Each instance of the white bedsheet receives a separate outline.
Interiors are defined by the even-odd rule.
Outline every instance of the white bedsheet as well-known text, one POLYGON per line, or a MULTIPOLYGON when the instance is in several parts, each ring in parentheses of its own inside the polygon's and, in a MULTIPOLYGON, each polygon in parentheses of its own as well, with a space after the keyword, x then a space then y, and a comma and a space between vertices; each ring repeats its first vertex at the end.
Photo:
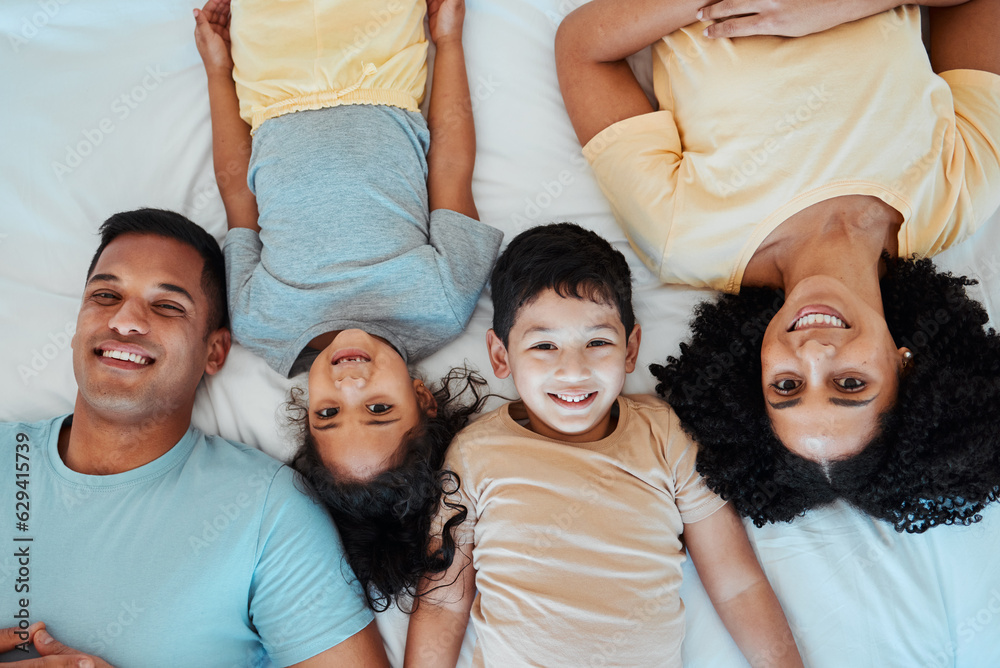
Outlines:
MULTIPOLYGON (((194 44, 190 0, 131 2, 124 0, 6 0, 0 7, 0 73, 5 97, 0 112, 0 379, 0 420, 34 420, 71 411, 75 393, 69 345, 86 269, 97 243, 96 228, 111 213, 147 205, 178 210, 222 238, 226 223, 211 171, 210 125, 204 75, 194 44)), ((808 666, 960 666, 980 668, 1000 667, 1000 511, 990 508, 981 524, 966 528, 942 527, 920 536, 902 535, 839 504, 788 523, 748 531, 788 616, 808 666)), ((637 279, 636 306, 644 331, 640 368, 627 382, 627 392, 652 392, 653 383, 644 366, 675 352, 686 331, 690 308, 708 293, 657 285, 628 247, 583 159, 563 106, 555 76, 552 45, 557 23, 578 4, 575 0, 469 0, 465 41, 477 125, 478 155, 474 189, 482 219, 512 235, 537 222, 572 220, 606 235, 630 258, 637 279)), ((276 457, 287 457, 294 448, 281 428, 277 409, 290 384, 237 345, 222 373, 201 386, 194 421, 203 429, 258 446, 276 457)), ((687 607, 686 666, 746 665, 721 625, 688 562, 682 594, 687 607)), ((937 258, 940 265, 981 279, 974 291, 996 322, 1000 300, 1000 216, 975 238, 937 258)), ((491 379, 483 340, 492 313, 488 295, 483 298, 466 333, 421 366, 429 380, 467 359, 491 379)), ((379 619, 394 664, 401 665, 406 617, 391 611, 379 619)), ((510 385, 491 381, 495 390, 511 393, 510 385)), ((470 645, 467 641, 462 662, 468 665, 470 645)), ((603 653, 613 659, 613 643, 603 653)))

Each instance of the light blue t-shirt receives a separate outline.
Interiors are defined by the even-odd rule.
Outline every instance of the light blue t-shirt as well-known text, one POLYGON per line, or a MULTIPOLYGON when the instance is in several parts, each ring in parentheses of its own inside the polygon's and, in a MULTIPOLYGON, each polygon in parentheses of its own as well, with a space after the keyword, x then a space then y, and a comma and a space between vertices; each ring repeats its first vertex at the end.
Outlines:
POLYGON ((422 115, 386 105, 348 105, 297 112, 264 121, 255 134, 247 181, 258 202, 260 235, 249 229, 230 229, 224 243, 230 312, 234 337, 286 377, 305 347, 316 336, 335 330, 358 328, 388 340, 410 363, 428 356, 464 330, 491 271, 503 234, 498 229, 448 209, 428 211, 427 178, 428 128, 422 115))
MULTIPOLYGON (((151 463, 121 474, 98 476, 80 474, 66 467, 58 453, 58 436, 64 417, 33 424, 0 423, 0 628, 43 620, 54 637, 66 645, 98 656, 118 667, 234 666, 291 665, 320 653, 362 630, 372 619, 344 557, 339 538, 327 514, 298 489, 291 470, 261 452, 191 429, 171 450, 151 463)), ((19 657, 17 650, 0 659, 19 657)))

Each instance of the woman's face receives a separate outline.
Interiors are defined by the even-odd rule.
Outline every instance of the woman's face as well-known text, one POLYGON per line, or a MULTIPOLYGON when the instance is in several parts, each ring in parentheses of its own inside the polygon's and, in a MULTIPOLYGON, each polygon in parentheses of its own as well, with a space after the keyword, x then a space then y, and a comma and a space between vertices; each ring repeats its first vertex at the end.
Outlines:
POLYGON ((880 416, 895 403, 905 348, 897 348, 890 334, 882 312, 854 295, 840 282, 828 276, 814 276, 799 282, 787 296, 784 305, 767 326, 761 351, 763 392, 772 427, 779 439, 788 449, 805 458, 820 462, 843 459, 859 452, 875 436, 880 416))
POLYGON ((433 396, 420 380, 411 378, 405 362, 396 350, 382 339, 355 329, 341 331, 313 362, 308 379, 309 429, 317 444, 320 455, 326 466, 339 475, 355 479, 367 479, 390 467, 404 435, 420 423, 422 417, 437 414, 433 396))

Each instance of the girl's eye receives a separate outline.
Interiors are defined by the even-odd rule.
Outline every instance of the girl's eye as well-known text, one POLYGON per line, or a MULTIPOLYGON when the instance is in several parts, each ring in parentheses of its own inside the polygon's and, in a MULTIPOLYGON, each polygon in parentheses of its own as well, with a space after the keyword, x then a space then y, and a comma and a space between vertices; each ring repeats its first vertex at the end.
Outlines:
POLYGON ((801 384, 801 381, 790 379, 784 379, 777 381, 771 385, 774 390, 780 394, 789 394, 799 388, 801 384))
POLYGON ((380 403, 376 403, 367 405, 366 407, 371 413, 376 415, 385 413, 391 410, 392 406, 388 404, 380 403))
POLYGON ((835 379, 835 383, 841 388, 847 391, 856 392, 863 390, 867 385, 865 382, 857 378, 851 377, 845 377, 847 378, 835 379))
POLYGON ((339 408, 334 407, 332 408, 328 408, 322 409, 316 412, 317 416, 322 419, 329 419, 335 417, 339 412, 339 408))

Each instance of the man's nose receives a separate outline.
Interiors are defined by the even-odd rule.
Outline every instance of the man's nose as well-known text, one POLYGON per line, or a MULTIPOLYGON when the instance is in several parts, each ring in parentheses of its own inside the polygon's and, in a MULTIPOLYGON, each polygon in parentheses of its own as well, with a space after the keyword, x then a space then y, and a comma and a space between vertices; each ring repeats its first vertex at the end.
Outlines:
POLYGON ((122 336, 134 335, 138 334, 143 335, 149 333, 149 314, 145 305, 136 299, 125 299, 111 316, 107 326, 122 336))

